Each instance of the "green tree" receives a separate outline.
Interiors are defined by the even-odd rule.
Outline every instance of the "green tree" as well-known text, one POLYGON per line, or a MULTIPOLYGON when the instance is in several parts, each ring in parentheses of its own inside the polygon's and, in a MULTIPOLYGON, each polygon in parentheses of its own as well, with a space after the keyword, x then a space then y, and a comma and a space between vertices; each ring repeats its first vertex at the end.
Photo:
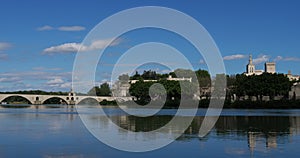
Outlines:
POLYGON ((92 96, 97 96, 97 92, 99 92, 99 88, 100 90, 99 86, 95 86, 89 90, 87 94, 87 95, 92 96))
POLYGON ((140 74, 139 74, 137 70, 135 73, 135 75, 131 76, 130 79, 133 80, 141 80, 142 78, 140 74))
POLYGON ((88 93, 88 95, 104 96, 111 96, 111 91, 108 83, 104 83, 99 86, 101 87, 96 86, 91 89, 88 93))
POLYGON ((226 92, 226 75, 224 74, 217 74, 215 79, 214 82, 214 88, 213 92, 215 93, 219 100, 221 98, 219 97, 225 96, 226 92))
POLYGON ((197 77, 199 84, 200 87, 210 87, 211 83, 211 77, 208 71, 199 69, 200 70, 195 71, 195 73, 197 77))
POLYGON ((157 71, 153 71, 149 70, 148 71, 144 71, 142 75, 140 76, 145 80, 157 80, 158 78, 156 72, 157 71))
POLYGON ((265 73, 261 75, 244 76, 246 75, 237 75, 236 77, 235 86, 235 90, 234 90, 238 97, 244 96, 247 95, 251 97, 255 96, 258 100, 262 100, 263 95, 264 96, 269 96, 272 101, 276 95, 277 96, 280 95, 285 97, 286 98, 288 97, 288 93, 290 90, 292 84, 286 76, 282 74, 275 74, 265 73))
POLYGON ((138 99, 138 100, 142 101, 142 104, 146 104, 150 101, 149 90, 150 86, 156 82, 147 82, 139 81, 135 83, 130 86, 129 93, 133 96, 137 97, 138 99))
MULTIPOLYGON (((175 70, 174 71, 174 72, 176 76, 177 77, 182 78, 183 77, 187 78, 195 76, 193 75, 194 73, 194 71, 187 69, 177 69, 175 70)), ((174 77, 173 75, 172 77, 174 77)))
POLYGON ((98 93, 97 94, 97 95, 102 96, 111 96, 111 90, 108 83, 104 83, 100 85, 100 88, 98 93))

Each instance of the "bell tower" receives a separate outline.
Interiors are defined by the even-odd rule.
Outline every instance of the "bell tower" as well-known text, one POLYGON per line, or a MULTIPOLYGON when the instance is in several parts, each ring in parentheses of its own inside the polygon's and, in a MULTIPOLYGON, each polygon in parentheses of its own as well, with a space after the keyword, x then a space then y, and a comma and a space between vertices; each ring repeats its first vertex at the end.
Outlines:
POLYGON ((255 74, 255 65, 253 63, 252 54, 250 54, 249 57, 249 62, 246 67, 246 71, 247 75, 251 75, 255 74))

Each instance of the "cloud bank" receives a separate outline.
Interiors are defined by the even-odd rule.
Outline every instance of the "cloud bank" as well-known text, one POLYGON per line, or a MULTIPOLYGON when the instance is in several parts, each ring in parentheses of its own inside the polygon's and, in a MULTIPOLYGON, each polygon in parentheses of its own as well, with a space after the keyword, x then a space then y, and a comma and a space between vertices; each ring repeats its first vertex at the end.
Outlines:
POLYGON ((52 30, 65 31, 74 32, 78 31, 82 31, 86 29, 85 27, 81 26, 66 26, 54 27, 47 25, 43 25, 45 26, 39 27, 38 26, 37 31, 48 31, 52 30))
POLYGON ((253 64, 258 64, 266 62, 270 60, 270 57, 267 55, 259 55, 257 58, 253 59, 253 64))
POLYGON ((276 61, 300 61, 300 58, 296 57, 286 57, 278 56, 273 60, 276 61))
POLYGON ((46 54, 63 53, 68 53, 83 52, 101 49, 105 48, 107 45, 112 46, 114 46, 120 44, 121 40, 120 39, 114 40, 111 44, 111 39, 106 39, 104 40, 97 40, 93 42, 89 45, 84 45, 80 43, 65 43, 60 45, 54 46, 49 47, 43 50, 42 54, 46 54))
POLYGON ((12 48, 12 44, 5 42, 0 42, 0 51, 6 50, 10 48, 11 46, 12 48))
POLYGON ((5 42, 0 42, 0 60, 6 60, 8 58, 8 54, 1 52, 4 51, 12 47, 12 44, 5 42))
POLYGON ((85 30, 85 27, 81 26, 60 26, 62 27, 58 27, 57 30, 62 31, 81 31, 85 30))
POLYGON ((23 72, 12 72, 0 73, 0 81, 2 84, 1 88, 0 86, 0 91, 8 91, 25 90, 36 89, 50 91, 68 91, 71 87, 71 82, 72 72, 57 72, 37 71, 27 71, 23 72), (36 83, 38 84, 31 85, 27 83, 36 83))
POLYGON ((225 60, 234 60, 246 58, 248 56, 241 54, 237 54, 233 55, 225 56, 222 58, 225 60))

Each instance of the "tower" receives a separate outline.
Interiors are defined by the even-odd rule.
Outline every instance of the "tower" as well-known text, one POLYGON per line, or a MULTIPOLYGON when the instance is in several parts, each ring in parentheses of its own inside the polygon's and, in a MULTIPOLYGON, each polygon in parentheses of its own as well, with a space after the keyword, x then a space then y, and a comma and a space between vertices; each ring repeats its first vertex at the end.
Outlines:
POLYGON ((75 100, 76 94, 73 90, 72 88, 68 94, 68 97, 65 99, 67 100, 69 105, 75 105, 76 101, 77 99, 78 101, 78 98, 76 99, 75 100))
POLYGON ((265 72, 268 73, 272 73, 272 74, 276 73, 276 66, 275 62, 266 62, 265 65, 265 72))
POLYGON ((255 74, 255 64, 254 66, 252 56, 250 53, 249 58, 249 62, 247 66, 246 67, 246 71, 247 75, 251 75, 255 74))

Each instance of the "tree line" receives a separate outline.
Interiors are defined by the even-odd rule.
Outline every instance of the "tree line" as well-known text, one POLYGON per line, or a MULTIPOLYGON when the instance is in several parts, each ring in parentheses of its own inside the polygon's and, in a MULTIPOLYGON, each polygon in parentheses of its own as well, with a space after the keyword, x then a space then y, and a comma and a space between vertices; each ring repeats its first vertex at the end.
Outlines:
MULTIPOLYGON (((184 69, 176 69, 175 71, 168 73, 161 74, 151 70, 145 71, 140 74, 137 71, 134 75, 130 76, 126 74, 119 76, 119 82, 122 84, 128 84, 129 80, 139 80, 136 82, 131 84, 129 90, 129 94, 136 97, 141 104, 146 104, 151 100, 151 96, 158 99, 163 97, 165 88, 167 101, 171 104, 178 103, 180 102, 181 97, 190 98, 199 90, 201 95, 205 94, 207 100, 209 99, 211 91, 210 87, 214 84, 215 91, 219 93, 223 92, 222 88, 218 90, 218 85, 215 85, 215 81, 219 78, 225 77, 227 82, 226 93, 226 100, 228 104, 235 95, 237 100, 239 100, 248 96, 249 101, 254 97, 258 101, 262 101, 264 96, 268 96, 271 101, 277 96, 281 96, 283 100, 288 100, 291 87, 294 82, 290 81, 284 74, 276 74, 265 73, 261 75, 257 75, 247 76, 243 74, 231 75, 220 74, 214 77, 210 76, 208 71, 199 69, 195 71, 184 69), (179 81, 171 81, 166 79, 170 76, 183 78, 182 77, 188 78, 192 76, 192 82, 187 81, 180 82, 184 84, 180 85, 179 81), (148 95, 150 87, 156 83, 163 84, 164 89, 156 87, 153 92, 153 94, 148 95), (157 80, 150 82, 143 82, 146 80, 157 80), (181 94, 183 90, 186 94, 181 94), (205 93, 201 92, 206 89, 205 93), (184 87, 180 86, 184 85, 184 87)), ((110 86, 108 83, 104 83, 99 86, 94 86, 84 95, 109 96, 113 94, 110 86)), ((53 95, 67 95, 69 92, 48 92, 37 90, 32 90, 29 91, 0 92, 0 94, 6 93, 15 94, 30 94, 53 95)), ((202 101, 207 105, 210 101, 202 101)))
MULTIPOLYGON (((232 76, 226 75, 227 86, 226 91, 227 97, 228 99, 235 94, 238 99, 247 95, 249 98, 254 97, 261 101, 263 96, 269 96, 271 100, 276 96, 282 96, 287 99, 290 90, 293 83, 283 74, 275 74, 265 73, 261 75, 257 75, 247 76, 243 74, 231 75, 232 76)), ((155 83, 161 83, 165 88, 169 98, 179 98, 181 92, 180 85, 178 81, 167 81, 166 79, 170 76, 176 79, 178 73, 182 77, 188 78, 192 76, 192 80, 198 81, 198 85, 200 90, 207 87, 210 87, 212 83, 217 77, 215 77, 213 81, 208 71, 199 69, 195 71, 184 69, 176 69, 175 71, 170 73, 160 74, 155 71, 149 70, 145 71, 140 75, 137 71, 134 75, 130 76, 127 74, 120 75, 118 80, 126 83, 130 80, 138 80, 140 81, 130 85, 129 94, 148 101, 150 97, 148 93, 149 88, 155 83), (145 80, 157 80, 157 82, 142 82, 145 80), (195 74, 194 76, 190 74, 195 74)), ((111 96, 112 92, 110 87, 108 83, 104 83, 99 86, 92 87, 86 95, 107 96, 111 96)), ((67 95, 69 92, 49 92, 38 90, 30 90, 27 91, 0 92, 0 94, 10 93, 11 94, 29 94, 52 95, 67 95)), ((197 90, 190 88, 194 86, 192 83, 190 85, 189 89, 190 94, 185 95, 190 95, 197 90)), ((157 90, 157 94, 162 93, 157 90)))
POLYGON ((62 91, 56 92, 48 92, 40 90, 26 90, 22 91, 14 91, 0 92, 0 94, 29 94, 44 95, 66 95, 69 93, 67 92, 60 92, 62 91))
POLYGON ((243 74, 239 74, 235 76, 227 77, 230 79, 227 79, 229 92, 228 93, 232 95, 232 94, 236 94, 236 95, 238 99, 247 95, 250 98, 254 97, 258 100, 262 102, 263 96, 269 96, 270 100, 274 100, 275 96, 280 96, 284 99, 288 99, 289 97, 289 92, 293 83, 293 82, 288 79, 284 74, 278 74, 264 73, 261 75, 255 75, 247 76, 243 74), (228 82, 231 81, 231 83, 228 82))

